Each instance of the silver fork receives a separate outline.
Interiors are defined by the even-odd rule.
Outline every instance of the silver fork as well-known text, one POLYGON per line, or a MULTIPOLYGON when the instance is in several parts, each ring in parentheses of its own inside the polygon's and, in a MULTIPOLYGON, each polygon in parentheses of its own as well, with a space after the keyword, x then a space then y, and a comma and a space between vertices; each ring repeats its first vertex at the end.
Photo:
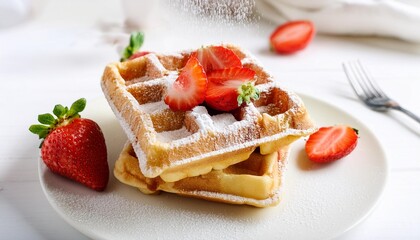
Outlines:
POLYGON ((367 106, 373 110, 383 112, 392 109, 398 110, 406 114, 415 120, 420 124, 420 118, 416 115, 408 110, 402 107, 395 101, 388 97, 381 89, 361 63, 360 64, 360 60, 343 63, 343 67, 348 79, 351 86, 356 94, 367 106))

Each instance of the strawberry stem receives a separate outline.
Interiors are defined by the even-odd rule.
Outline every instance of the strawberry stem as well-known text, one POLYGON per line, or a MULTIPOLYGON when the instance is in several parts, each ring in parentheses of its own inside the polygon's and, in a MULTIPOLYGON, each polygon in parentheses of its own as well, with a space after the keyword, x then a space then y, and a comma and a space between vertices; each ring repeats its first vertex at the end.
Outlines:
POLYGON ((352 128, 358 136, 359 133, 359 130, 355 128, 352 128))
POLYGON ((242 105, 244 103, 248 104, 252 101, 250 100, 255 100, 259 99, 260 95, 260 94, 259 90, 255 87, 254 82, 247 82, 243 84, 238 88, 238 95, 237 99, 238 103, 238 106, 242 105))
MULTIPOLYGON (((71 105, 70 109, 59 104, 55 105, 53 112, 57 119, 52 114, 48 113, 38 115, 38 120, 40 124, 34 124, 29 127, 29 131, 39 136, 39 139, 45 139, 51 131, 58 127, 66 125, 76 118, 80 118, 80 112, 83 111, 86 105, 86 99, 82 98, 77 100, 71 105)), ((42 141, 40 147, 41 149, 42 141)))

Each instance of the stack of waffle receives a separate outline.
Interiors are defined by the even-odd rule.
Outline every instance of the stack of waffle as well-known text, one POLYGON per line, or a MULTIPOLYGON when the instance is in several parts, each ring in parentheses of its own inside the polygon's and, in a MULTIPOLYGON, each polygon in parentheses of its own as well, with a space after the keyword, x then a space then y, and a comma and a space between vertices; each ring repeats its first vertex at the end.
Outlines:
POLYGON ((265 71, 252 55, 237 47, 230 45, 225 45, 239 57, 244 67, 250 68, 256 72, 255 86, 260 90, 260 98, 252 103, 241 107, 231 112, 216 112, 203 105, 198 106, 189 111, 183 112, 170 110, 163 100, 169 85, 177 78, 178 74, 194 51, 186 51, 175 54, 151 54, 126 62, 110 64, 106 68, 101 82, 103 91, 112 109, 129 139, 114 167, 114 174, 121 182, 136 187, 144 193, 150 194, 162 191, 199 198, 235 204, 245 204, 261 207, 276 205, 279 201, 282 176, 290 145, 294 141, 315 131, 304 104, 297 95, 280 87, 273 81, 273 77, 265 71))

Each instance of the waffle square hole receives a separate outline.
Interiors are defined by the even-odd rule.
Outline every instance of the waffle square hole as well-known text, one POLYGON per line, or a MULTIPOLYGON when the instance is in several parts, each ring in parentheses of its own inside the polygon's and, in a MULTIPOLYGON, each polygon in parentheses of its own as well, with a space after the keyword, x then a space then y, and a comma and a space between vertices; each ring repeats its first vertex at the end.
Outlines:
POLYGON ((269 114, 271 116, 275 116, 283 113, 289 110, 290 106, 289 102, 290 100, 286 92, 285 92, 278 88, 271 88, 267 91, 263 92, 258 100, 254 102, 254 104, 259 112, 262 114, 263 113, 269 114))

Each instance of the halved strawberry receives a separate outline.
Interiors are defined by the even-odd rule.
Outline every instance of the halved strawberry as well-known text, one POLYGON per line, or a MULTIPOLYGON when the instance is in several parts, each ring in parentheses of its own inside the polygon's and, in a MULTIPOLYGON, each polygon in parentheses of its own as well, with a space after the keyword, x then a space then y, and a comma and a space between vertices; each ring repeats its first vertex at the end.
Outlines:
POLYGON ((169 106, 171 110, 176 111, 186 111, 191 109, 204 101, 205 94, 207 87, 207 78, 203 68, 195 57, 191 56, 187 62, 185 66, 181 71, 178 77, 169 88, 167 94, 164 99, 164 102, 169 106))
POLYGON ((316 132, 312 134, 309 138, 306 143, 305 149, 309 159, 315 162, 320 163, 325 163, 337 160, 342 158, 346 156, 352 152, 356 146, 358 141, 358 131, 348 126, 340 125, 338 126, 322 127, 316 132))
POLYGON ((254 83, 255 72, 249 68, 233 67, 219 70, 213 70, 207 74, 208 80, 208 88, 206 94, 205 101, 208 106, 216 110, 223 111, 230 111, 235 109, 242 105, 242 103, 250 103, 252 99, 259 99, 259 91, 255 88, 254 83))
POLYGON ((241 61, 237 55, 231 50, 225 47, 221 46, 210 46, 206 47, 199 48, 195 53, 191 54, 196 57, 203 67, 205 72, 207 73, 213 70, 228 68, 233 67, 242 67, 241 61))
POLYGON ((279 26, 270 36, 270 46, 272 50, 278 53, 283 54, 289 54, 303 49, 310 43, 313 38, 315 34, 315 28, 313 23, 309 21, 291 21, 279 26))

